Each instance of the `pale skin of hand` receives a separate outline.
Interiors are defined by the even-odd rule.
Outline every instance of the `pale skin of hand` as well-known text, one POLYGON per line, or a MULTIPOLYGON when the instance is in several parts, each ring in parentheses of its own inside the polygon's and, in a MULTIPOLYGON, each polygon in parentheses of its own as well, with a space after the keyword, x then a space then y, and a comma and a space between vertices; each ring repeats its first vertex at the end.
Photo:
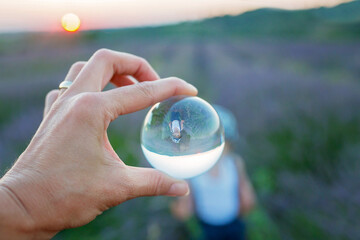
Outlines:
POLYGON ((44 119, 30 143, 11 169, 0 180, 0 237, 4 236, 8 239, 49 239, 63 229, 81 226, 88 223, 104 211, 125 201, 136 197, 161 195, 180 196, 188 194, 189 190, 187 182, 174 179, 154 169, 127 166, 117 155, 110 144, 107 135, 107 129, 110 123, 119 116, 143 109, 175 95, 197 95, 197 89, 179 78, 160 79, 151 66, 143 59, 134 55, 102 49, 94 54, 87 62, 79 62, 73 65, 65 79, 74 81, 68 90, 53 90, 47 95, 44 113, 44 119), (110 81, 118 87, 108 91, 101 91, 110 81), (129 75, 134 77, 138 82, 131 79, 129 75))

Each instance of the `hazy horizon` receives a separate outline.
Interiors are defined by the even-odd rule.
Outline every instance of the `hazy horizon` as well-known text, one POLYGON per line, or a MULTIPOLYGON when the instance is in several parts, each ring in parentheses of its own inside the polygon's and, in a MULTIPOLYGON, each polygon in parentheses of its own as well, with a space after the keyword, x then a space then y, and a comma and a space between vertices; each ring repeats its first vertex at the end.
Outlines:
POLYGON ((12 1, 0 0, 0 33, 13 32, 19 32, 38 31, 53 32, 62 31, 60 20, 63 15, 67 13, 75 13, 81 18, 81 25, 80 30, 110 29, 172 24, 185 21, 197 20, 219 16, 230 15, 237 15, 245 12, 262 8, 275 8, 292 10, 322 7, 332 7, 352 0, 281 0, 253 1, 243 0, 239 1, 231 0, 193 0, 175 1, 155 0, 151 1, 145 0, 72 0, 16 0, 12 1))

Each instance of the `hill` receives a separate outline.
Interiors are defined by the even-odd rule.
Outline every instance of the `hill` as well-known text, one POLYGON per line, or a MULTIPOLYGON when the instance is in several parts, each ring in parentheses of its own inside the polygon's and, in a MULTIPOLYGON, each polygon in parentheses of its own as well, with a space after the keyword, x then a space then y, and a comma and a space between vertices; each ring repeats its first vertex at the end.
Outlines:
MULTIPOLYGON (((235 16, 228 16, 206 19, 201 21, 187 22, 173 25, 115 30, 106 30, 111 35, 123 34, 131 37, 177 37, 213 37, 217 38, 226 37, 237 37, 241 38, 254 37, 281 38, 296 38, 320 40, 337 39, 353 39, 360 36, 360 1, 351 2, 339 5, 333 8, 322 8, 305 10, 289 11, 274 9, 262 9, 249 12, 235 16)), ((84 33, 85 37, 96 38, 101 36, 103 31, 92 31, 84 33)))

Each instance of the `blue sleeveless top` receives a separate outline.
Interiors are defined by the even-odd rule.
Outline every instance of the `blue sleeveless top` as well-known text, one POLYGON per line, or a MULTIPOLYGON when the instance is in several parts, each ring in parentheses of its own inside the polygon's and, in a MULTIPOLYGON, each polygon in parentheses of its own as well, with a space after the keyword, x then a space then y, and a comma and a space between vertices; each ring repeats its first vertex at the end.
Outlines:
POLYGON ((219 161, 219 171, 218 176, 211 176, 209 171, 201 175, 190 180, 190 182, 192 189, 192 193, 194 197, 195 207, 197 215, 203 222, 213 225, 224 225, 230 223, 238 217, 240 207, 239 194, 239 180, 236 165, 232 156, 228 155, 219 161))

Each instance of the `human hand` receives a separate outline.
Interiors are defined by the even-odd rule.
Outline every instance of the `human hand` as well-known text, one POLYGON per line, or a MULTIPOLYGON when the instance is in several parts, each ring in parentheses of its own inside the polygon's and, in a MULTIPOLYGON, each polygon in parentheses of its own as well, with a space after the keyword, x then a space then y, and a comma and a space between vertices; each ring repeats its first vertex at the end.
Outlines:
POLYGON ((107 50, 99 50, 86 62, 77 63, 72 66, 65 80, 75 80, 67 90, 54 90, 48 94, 42 123, 27 148, 12 167, 0 181, 0 234, 6 234, 15 238, 34 239, 50 238, 62 229, 76 227, 86 224, 107 209, 130 199, 142 196, 164 195, 173 196, 185 195, 189 190, 185 181, 173 179, 154 169, 127 166, 118 156, 110 145, 106 132, 110 123, 120 115, 127 114, 144 108, 175 95, 197 95, 196 88, 182 80, 175 78, 160 79, 154 70, 144 59, 128 54, 107 50), (101 92, 109 82, 114 83, 118 88, 101 92), (131 75, 140 82, 135 84, 127 75, 131 75))

